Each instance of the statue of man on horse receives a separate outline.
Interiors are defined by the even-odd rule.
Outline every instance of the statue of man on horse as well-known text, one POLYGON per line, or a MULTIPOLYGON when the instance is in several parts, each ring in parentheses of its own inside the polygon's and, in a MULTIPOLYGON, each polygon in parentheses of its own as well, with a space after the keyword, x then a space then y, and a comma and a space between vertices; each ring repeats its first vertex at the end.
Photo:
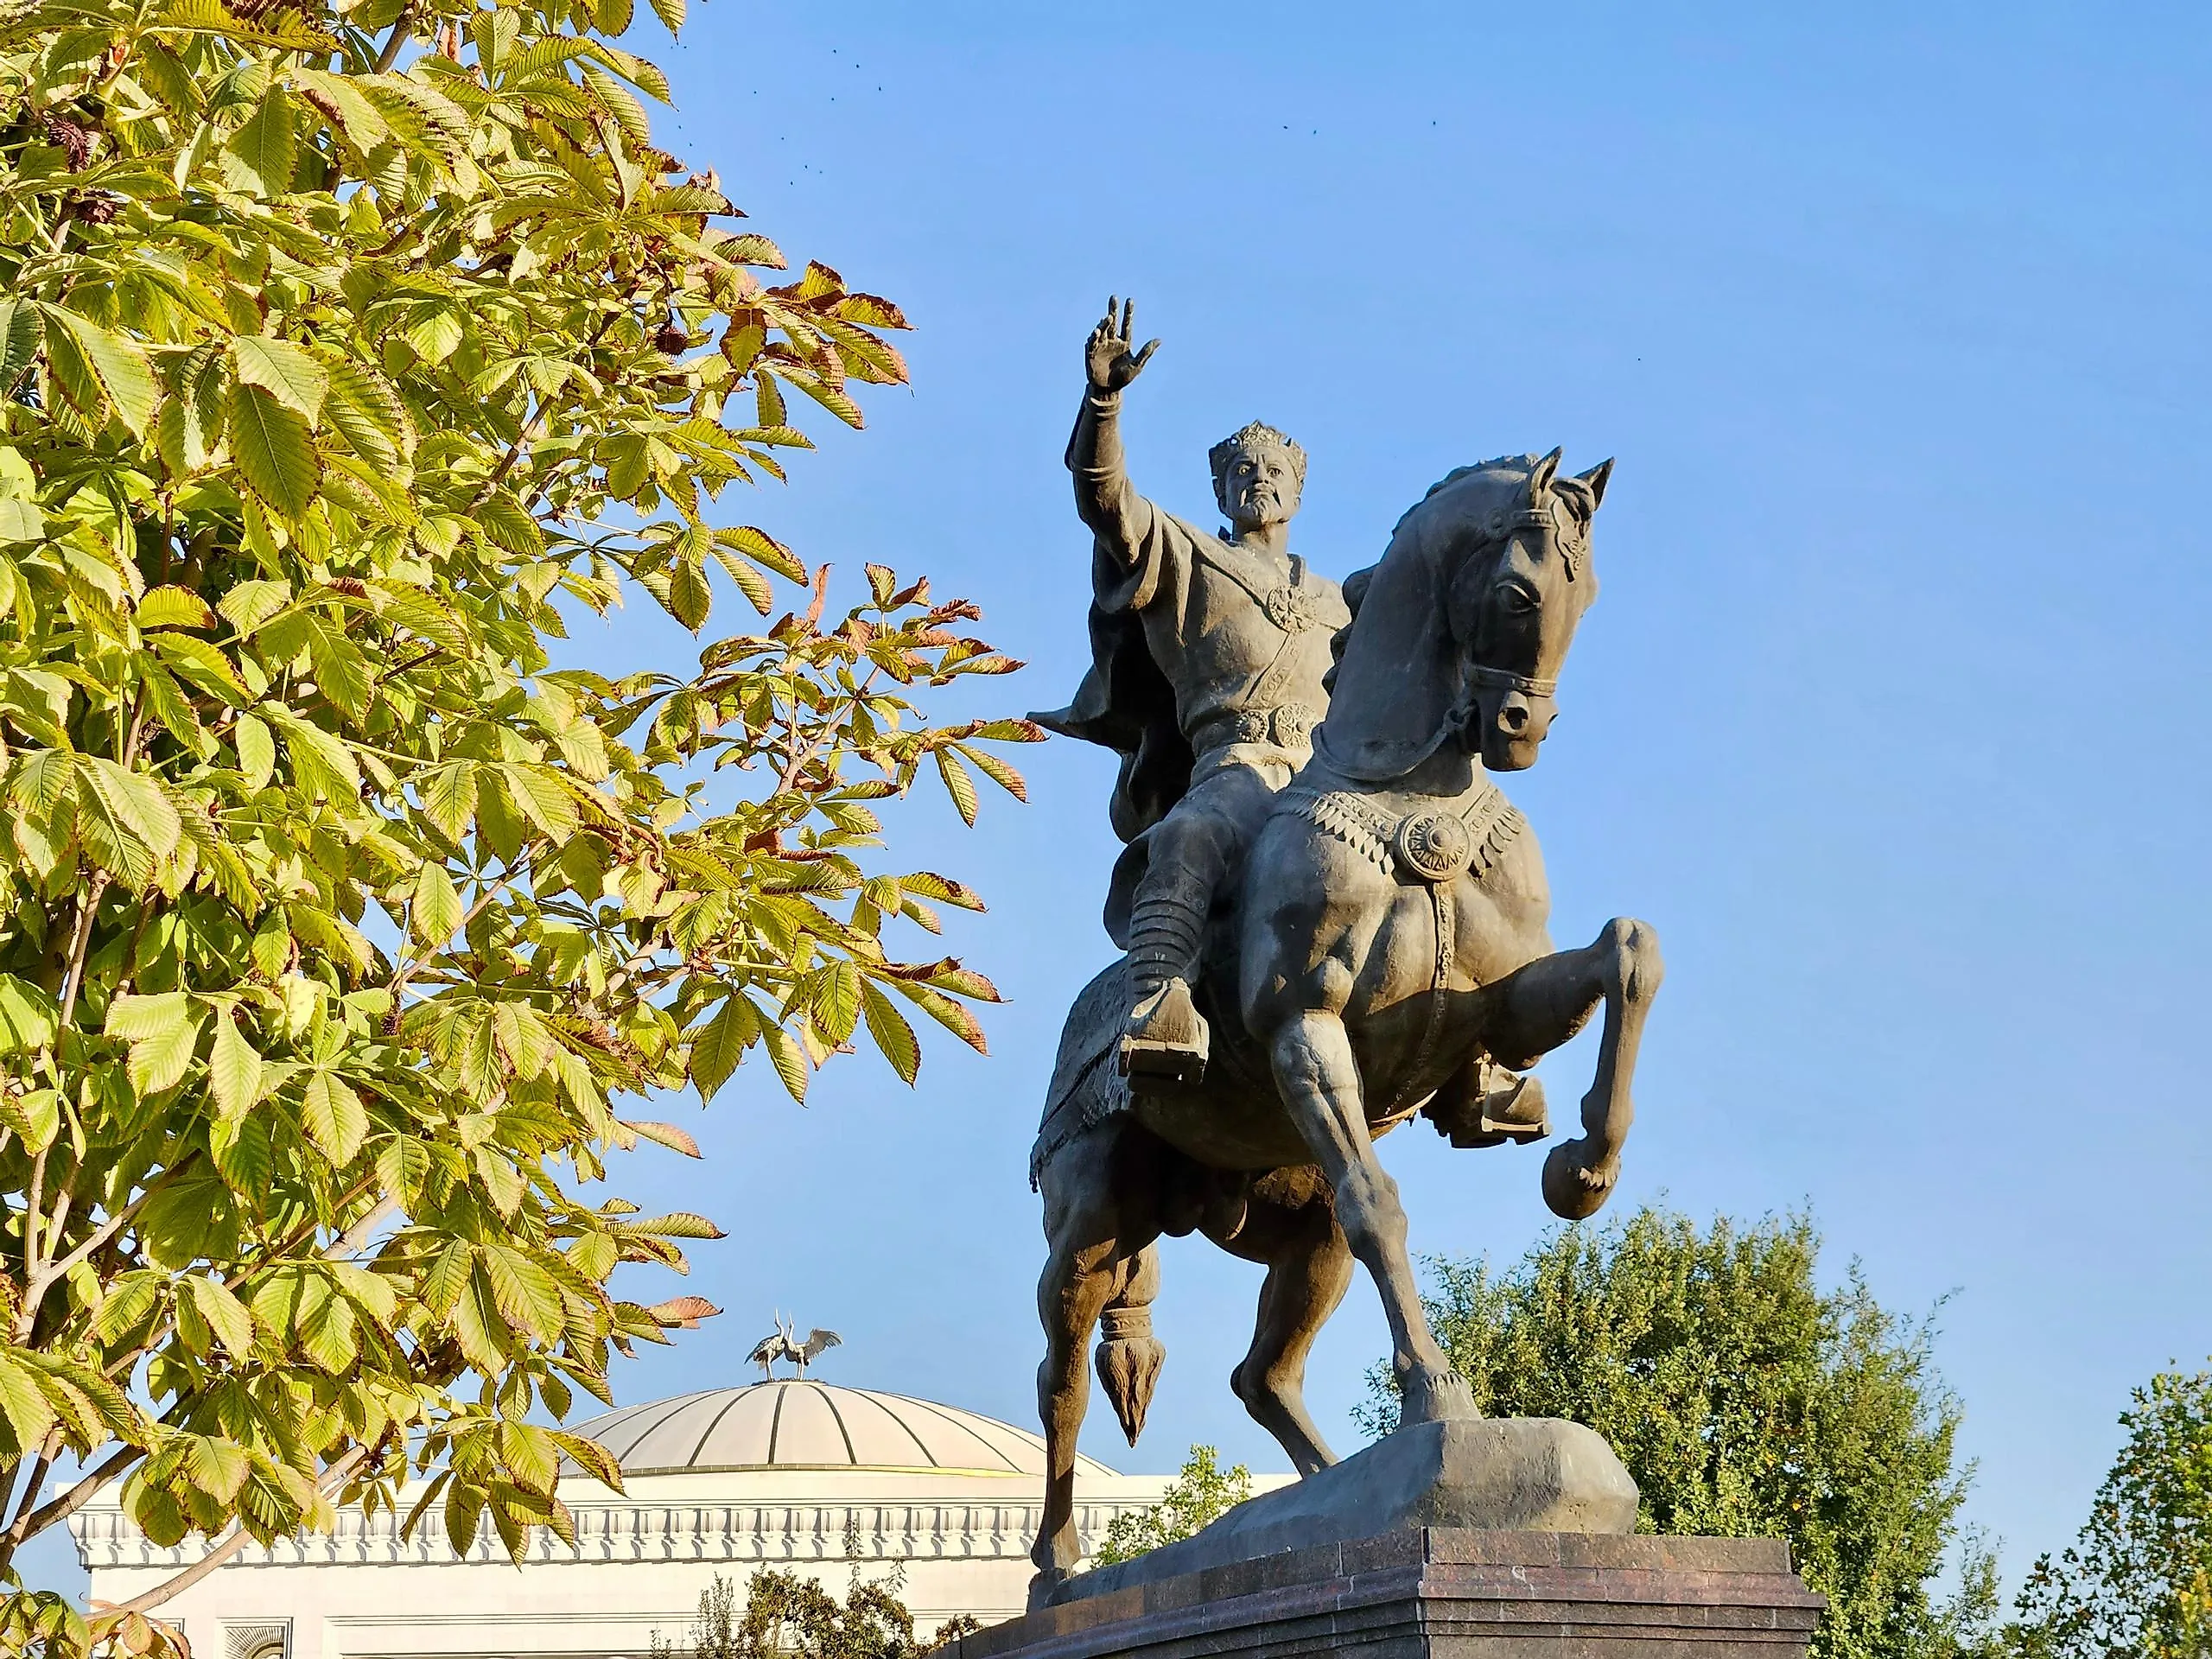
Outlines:
POLYGON ((1503 456, 1455 470, 1401 518, 1380 561, 1337 586, 1289 554, 1287 531, 1304 482, 1304 453, 1273 429, 1249 425, 1211 452, 1217 501, 1232 529, 1211 537, 1136 495, 1122 467, 1117 405, 1159 343, 1132 351, 1132 308, 1115 302, 1086 345, 1088 389, 1067 459, 1093 543, 1092 668, 1071 706, 1039 721, 1120 753, 1112 821, 1125 842, 1107 904, 1108 931, 1123 953, 1080 993, 1065 1024, 1032 1162, 1050 1248, 1038 1295, 1048 1348, 1038 1380, 1049 1464, 1035 1596, 1046 1597, 1081 1557, 1073 1517, 1075 1443, 1088 1398, 1084 1350, 1097 1330, 1096 1372, 1130 1441, 1136 1440, 1165 1355, 1150 1326, 1160 1238, 1197 1231, 1267 1268, 1253 1343, 1230 1386, 1305 1475, 1336 1461, 1303 1404, 1303 1367, 1313 1340, 1362 1265, 1381 1292, 1408 1425, 1475 1414, 1421 1312, 1396 1186, 1376 1157, 1374 1141, 1418 1112, 1459 1147, 1541 1139, 1549 1132, 1540 1090, 1519 1075, 1605 1009, 1595 1079, 1581 1103, 1582 1135, 1554 1147, 1542 1170, 1545 1202, 1565 1217, 1594 1214, 1617 1180, 1640 1030, 1662 975, 1656 938, 1645 924, 1617 918, 1580 950, 1553 947, 1544 868, 1533 831, 1486 774, 1533 766, 1552 718, 1561 664, 1598 585, 1590 532, 1612 464, 1562 477, 1558 454, 1503 456))

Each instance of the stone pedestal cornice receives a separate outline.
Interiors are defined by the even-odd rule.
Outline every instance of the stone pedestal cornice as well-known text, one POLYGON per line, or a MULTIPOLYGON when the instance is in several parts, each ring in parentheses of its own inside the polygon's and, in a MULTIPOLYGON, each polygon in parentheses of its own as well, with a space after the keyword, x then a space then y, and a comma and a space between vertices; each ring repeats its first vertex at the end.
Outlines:
POLYGON ((1069 1601, 963 1638, 952 1651, 954 1659, 1222 1659, 1233 1655, 1356 1654, 1367 1659, 1801 1659, 1823 1603, 1790 1569, 1786 1546, 1778 1541, 1497 1532, 1429 1528, 1268 1556, 1069 1601))

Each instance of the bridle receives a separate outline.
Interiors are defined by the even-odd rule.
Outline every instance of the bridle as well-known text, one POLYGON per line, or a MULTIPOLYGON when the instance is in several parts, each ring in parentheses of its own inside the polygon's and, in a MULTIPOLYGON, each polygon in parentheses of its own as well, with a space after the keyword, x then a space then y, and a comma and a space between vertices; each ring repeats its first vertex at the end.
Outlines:
POLYGON ((1468 678, 1478 684, 1518 691, 1527 696, 1550 698, 1556 695, 1558 682, 1556 677, 1542 678, 1516 674, 1480 664, 1469 664, 1465 670, 1468 678))
MULTIPOLYGON (((1548 531, 1570 583, 1576 579, 1582 543, 1548 499, 1542 505, 1510 510, 1503 507, 1491 509, 1485 524, 1489 546, 1503 543, 1519 530, 1532 529, 1548 531)), ((1558 687, 1557 677, 1540 678, 1471 663, 1465 664, 1466 677, 1476 684, 1519 692, 1531 697, 1554 698, 1558 687)))

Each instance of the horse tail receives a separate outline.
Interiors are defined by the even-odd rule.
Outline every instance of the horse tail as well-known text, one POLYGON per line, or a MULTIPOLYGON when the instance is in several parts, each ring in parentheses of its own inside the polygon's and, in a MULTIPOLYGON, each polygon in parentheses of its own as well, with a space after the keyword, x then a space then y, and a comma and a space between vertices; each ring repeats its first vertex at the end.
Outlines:
POLYGON ((1095 1357, 1096 1371, 1129 1444, 1134 1447, 1141 1433, 1165 1357, 1165 1348, 1154 1336, 1151 1307, 1159 1289, 1158 1246, 1156 1240, 1122 1264, 1118 1282, 1102 1314, 1095 1357))

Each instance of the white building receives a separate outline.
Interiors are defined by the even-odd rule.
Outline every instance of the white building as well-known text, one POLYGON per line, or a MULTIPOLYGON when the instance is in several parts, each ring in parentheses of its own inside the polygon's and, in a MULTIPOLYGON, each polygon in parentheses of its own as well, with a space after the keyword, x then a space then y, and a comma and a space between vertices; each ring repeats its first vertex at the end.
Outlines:
MULTIPOLYGON (((404 1541, 392 1516, 342 1515, 337 1530, 246 1550, 158 1610, 189 1639, 196 1659, 643 1659, 654 1635, 685 1643, 701 1594, 718 1573, 743 1586, 757 1567, 798 1567, 842 1598, 855 1570, 871 1579, 903 1569, 902 1596, 925 1634, 961 1612, 990 1623, 1022 1611, 1041 1503, 1044 1446, 1037 1434, 954 1407, 797 1378, 699 1393, 617 1411, 578 1427, 613 1452, 624 1471, 624 1495, 573 1474, 562 1486, 579 1532, 574 1548, 541 1531, 517 1567, 487 1525, 464 1557, 449 1548, 435 1507, 404 1541)), ((71 1521, 95 1601, 123 1602, 200 1559, 203 1539, 168 1548, 147 1540, 113 1504, 87 1507, 71 1521)), ((1086 1457, 1077 1465, 1078 1524, 1089 1551, 1119 1510, 1157 1503, 1169 1478, 1121 1475, 1086 1457)))

